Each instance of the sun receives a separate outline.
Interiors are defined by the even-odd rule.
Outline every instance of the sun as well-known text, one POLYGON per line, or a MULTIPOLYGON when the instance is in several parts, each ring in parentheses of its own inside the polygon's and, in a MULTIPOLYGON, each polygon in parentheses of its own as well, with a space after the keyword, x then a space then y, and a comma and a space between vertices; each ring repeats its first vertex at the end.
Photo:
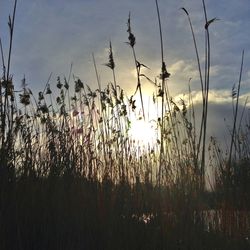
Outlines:
POLYGON ((138 119, 139 118, 132 117, 131 120, 131 126, 128 132, 130 138, 137 144, 143 147, 149 147, 147 146, 153 147, 156 145, 157 139, 157 130, 155 125, 153 121, 147 121, 142 118, 138 119))
POLYGON ((145 149, 149 148, 153 149, 157 145, 157 141, 159 132, 157 127, 157 119, 159 112, 158 107, 153 103, 151 99, 150 92, 152 93, 152 89, 148 88, 146 94, 144 90, 143 100, 144 106, 144 110, 145 118, 143 115, 141 104, 141 100, 139 95, 133 97, 136 102, 136 110, 129 113, 130 127, 128 133, 129 137, 136 145, 144 148, 145 149))

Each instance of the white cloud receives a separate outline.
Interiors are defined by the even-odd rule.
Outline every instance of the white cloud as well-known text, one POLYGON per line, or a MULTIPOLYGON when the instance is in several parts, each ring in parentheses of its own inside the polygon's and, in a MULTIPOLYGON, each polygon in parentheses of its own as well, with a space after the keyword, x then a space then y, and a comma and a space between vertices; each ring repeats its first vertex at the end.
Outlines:
POLYGON ((187 79, 192 78, 193 80, 197 80, 199 76, 199 71, 198 73, 197 67, 195 62, 191 60, 178 60, 178 61, 171 65, 170 64, 169 71, 172 76, 180 78, 185 78, 187 79))
MULTIPOLYGON (((208 98, 209 104, 213 104, 228 105, 232 105, 233 100, 232 97, 232 91, 227 89, 220 90, 212 89, 209 91, 209 95, 208 98)), ((200 91, 192 91, 191 93, 191 97, 193 104, 201 104, 202 102, 202 92, 200 91)), ((240 95, 239 102, 240 105, 244 106, 246 101, 247 101, 247 104, 249 107, 250 103, 248 102, 248 98, 250 98, 250 91, 249 93, 245 93, 240 95)), ((188 93, 184 94, 180 94, 174 97, 174 99, 176 102, 180 101, 180 99, 184 100, 187 103, 189 103, 190 97, 188 93)), ((234 104, 235 102, 235 97, 234 99, 234 104)))
MULTIPOLYGON (((175 63, 171 65, 169 69, 172 74, 183 76, 186 79, 192 78, 192 81, 199 80, 199 74, 197 62, 196 60, 180 60, 175 63)), ((211 66, 210 67, 210 76, 216 76, 224 69, 222 66, 218 65, 213 65, 211 66)), ((201 62, 201 68, 202 74, 204 74, 203 63, 204 63, 202 59, 201 62)))

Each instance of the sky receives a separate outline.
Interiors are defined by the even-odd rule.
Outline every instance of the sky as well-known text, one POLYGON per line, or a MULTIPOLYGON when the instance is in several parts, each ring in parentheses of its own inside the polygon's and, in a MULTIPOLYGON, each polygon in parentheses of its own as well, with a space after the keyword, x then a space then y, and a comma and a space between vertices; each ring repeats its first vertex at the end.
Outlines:
MULTIPOLYGON (((73 63, 73 74, 95 89, 97 86, 92 58, 92 53, 94 53, 101 81, 103 86, 112 80, 112 71, 103 65, 108 62, 108 51, 109 41, 112 41, 118 84, 129 93, 134 92, 136 85, 135 70, 131 48, 126 44, 128 36, 127 32, 127 22, 129 11, 131 15, 131 21, 132 31, 136 38, 135 48, 138 60, 150 68, 142 72, 153 79, 159 75, 161 67, 160 43, 155 0, 24 0, 18 0, 12 61, 12 72, 16 90, 21 88, 21 79, 25 76, 29 88, 35 92, 43 89, 50 74, 53 73, 50 83, 55 86, 57 76, 68 76, 71 63, 73 63)), ((238 82, 239 76, 242 50, 245 50, 244 66, 242 78, 241 101, 244 102, 250 91, 250 0, 206 0, 208 19, 216 18, 220 19, 210 25, 211 57, 210 102, 214 103, 211 113, 215 118, 211 122, 224 115, 223 108, 215 108, 221 105, 228 110, 228 106, 231 101, 231 87, 238 82)), ((202 0, 158 0, 162 22, 165 61, 171 76, 167 83, 172 97, 181 97, 188 92, 188 80, 192 78, 190 84, 195 99, 200 100, 200 85, 198 78, 197 63, 189 25, 185 13, 179 8, 183 7, 188 10, 193 24, 201 60, 204 61, 204 27, 205 23, 202 5, 202 0)), ((8 35, 7 24, 8 16, 12 11, 14 0, 0 0, 0 34, 5 52, 8 47, 8 35)), ((146 96, 152 94, 152 84, 144 80, 141 85, 146 96)))

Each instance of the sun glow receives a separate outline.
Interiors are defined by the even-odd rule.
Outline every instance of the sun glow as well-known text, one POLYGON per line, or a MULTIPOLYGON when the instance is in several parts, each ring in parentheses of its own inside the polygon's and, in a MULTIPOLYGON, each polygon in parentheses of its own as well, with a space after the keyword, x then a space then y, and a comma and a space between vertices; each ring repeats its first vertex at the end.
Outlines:
POLYGON ((151 147, 155 145, 157 141, 157 131, 153 124, 152 124, 149 122, 145 121, 142 119, 136 119, 131 121, 131 127, 129 131, 129 135, 133 141, 134 139, 135 143, 137 143, 142 146, 151 146, 151 147))
MULTIPOLYGON (((130 112, 129 117, 131 123, 130 124, 130 128, 128 132, 128 134, 131 140, 137 145, 146 149, 150 147, 150 148, 154 148, 157 144, 158 134, 157 123, 157 119, 158 113, 157 106, 152 102, 152 98, 149 93, 144 93, 143 99, 144 107, 145 119, 144 119, 141 105, 141 101, 139 95, 134 96, 134 100, 136 101, 136 110, 132 112, 130 112)), ((150 92, 151 88, 148 88, 148 92, 150 92)))
POLYGON ((146 117, 145 120, 144 120, 142 115, 131 114, 130 117, 131 124, 128 133, 130 138, 138 145, 144 147, 149 147, 147 146, 153 147, 156 145, 157 141, 157 125, 154 119, 149 120, 149 117, 146 117))

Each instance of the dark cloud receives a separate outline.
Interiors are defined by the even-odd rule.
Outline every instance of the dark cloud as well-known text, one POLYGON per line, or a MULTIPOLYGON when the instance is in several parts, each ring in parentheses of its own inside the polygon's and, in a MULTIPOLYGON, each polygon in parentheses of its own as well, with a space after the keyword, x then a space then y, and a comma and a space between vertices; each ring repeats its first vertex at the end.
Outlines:
MULTIPOLYGON (((207 142, 209 143, 211 137, 214 137, 220 146, 224 151, 224 152, 228 151, 229 146, 231 141, 231 135, 233 127, 233 115, 235 110, 233 107, 232 103, 228 102, 224 102, 218 103, 210 102, 208 108, 207 131, 207 142)), ((237 131, 241 131, 241 133, 248 133, 249 131, 247 125, 249 125, 249 117, 250 111, 248 107, 244 108, 244 104, 240 104, 239 106, 237 120, 237 131), (240 123, 242 125, 239 127, 240 123)), ((203 104, 199 103, 195 105, 195 111, 196 117, 197 127, 199 127, 202 111, 202 105, 203 104)))

